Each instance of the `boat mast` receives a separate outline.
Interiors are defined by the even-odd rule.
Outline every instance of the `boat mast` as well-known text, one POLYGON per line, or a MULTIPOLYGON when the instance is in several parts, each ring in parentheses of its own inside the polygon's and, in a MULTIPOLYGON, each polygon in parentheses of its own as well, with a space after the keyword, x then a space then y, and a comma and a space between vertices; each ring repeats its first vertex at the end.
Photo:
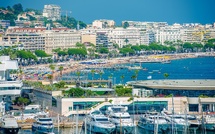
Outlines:
POLYGON ((172 93, 172 123, 171 121, 172 125, 172 134, 174 134, 174 120, 173 122, 174 116, 174 95, 172 93))
POLYGON ((76 119, 76 134, 78 134, 78 115, 79 117, 78 112, 79 107, 77 105, 76 110, 76 114, 77 112, 76 119))

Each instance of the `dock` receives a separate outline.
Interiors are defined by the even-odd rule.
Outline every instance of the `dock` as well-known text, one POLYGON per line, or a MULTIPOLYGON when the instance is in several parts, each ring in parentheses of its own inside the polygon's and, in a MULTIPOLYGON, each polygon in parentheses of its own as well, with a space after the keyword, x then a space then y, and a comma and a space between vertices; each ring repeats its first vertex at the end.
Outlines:
MULTIPOLYGON (((60 122, 59 125, 59 128, 69 128, 76 127, 76 122, 60 122)), ((32 124, 34 123, 24 123, 26 122, 22 123, 21 122, 17 124, 19 125, 21 129, 31 129, 32 128, 32 124)), ((82 121, 78 123, 78 127, 80 127, 84 124, 83 123, 82 121)), ((53 123, 55 128, 57 128, 58 127, 58 123, 53 123)))

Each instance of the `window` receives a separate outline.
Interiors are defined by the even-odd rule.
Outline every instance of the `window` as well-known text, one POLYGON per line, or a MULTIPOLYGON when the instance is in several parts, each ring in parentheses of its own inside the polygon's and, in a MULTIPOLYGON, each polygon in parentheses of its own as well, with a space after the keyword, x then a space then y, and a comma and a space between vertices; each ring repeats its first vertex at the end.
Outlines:
POLYGON ((198 108, 199 110, 198 104, 189 104, 189 112, 198 112, 198 108))
POLYGON ((69 107, 69 111, 72 111, 72 107, 69 107))

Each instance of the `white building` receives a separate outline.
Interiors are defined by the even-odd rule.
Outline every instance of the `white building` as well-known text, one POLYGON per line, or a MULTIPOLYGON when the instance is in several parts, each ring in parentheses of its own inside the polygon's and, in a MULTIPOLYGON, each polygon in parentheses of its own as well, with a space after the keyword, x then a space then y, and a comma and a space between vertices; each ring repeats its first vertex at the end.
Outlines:
POLYGON ((1 61, 0 68, 0 100, 7 101, 11 101, 15 99, 15 97, 16 97, 20 96, 22 85, 22 81, 18 80, 16 76, 10 74, 10 71, 13 70, 17 70, 19 69, 17 61, 13 60, 15 61, 10 60, 10 57, 8 56, 0 56, 0 63, 1 61))
POLYGON ((123 21, 122 20, 122 25, 126 22, 129 24, 129 27, 133 27, 143 29, 148 29, 157 28, 164 27, 168 26, 168 23, 166 22, 149 22, 135 21, 125 21, 127 20, 123 21))
POLYGON ((113 20, 107 20, 103 19, 101 20, 94 20, 92 24, 92 27, 97 28, 108 28, 116 26, 115 25, 115 21, 113 20))
POLYGON ((163 46, 164 45, 166 44, 163 42, 167 41, 176 42, 178 40, 182 40, 182 34, 181 29, 177 28, 169 27, 164 27, 166 28, 161 28, 156 30, 155 35, 156 42, 160 42, 163 46))
POLYGON ((127 29, 121 28, 114 28, 116 29, 111 29, 109 32, 109 38, 110 42, 112 42, 118 44, 120 48, 124 46, 124 45, 131 44, 133 45, 140 44, 140 33, 139 29, 135 28, 125 28, 127 29))
POLYGON ((79 31, 73 30, 47 30, 42 33, 45 38, 45 52, 50 54, 50 52, 51 54, 53 49, 61 48, 62 49, 66 49, 70 48, 75 47, 75 46, 77 42, 81 42, 81 33, 79 31))
POLYGON ((49 5, 44 5, 43 14, 44 17, 46 17, 50 20, 57 21, 55 20, 60 20, 61 18, 61 7, 57 5, 51 5, 53 4, 49 5))

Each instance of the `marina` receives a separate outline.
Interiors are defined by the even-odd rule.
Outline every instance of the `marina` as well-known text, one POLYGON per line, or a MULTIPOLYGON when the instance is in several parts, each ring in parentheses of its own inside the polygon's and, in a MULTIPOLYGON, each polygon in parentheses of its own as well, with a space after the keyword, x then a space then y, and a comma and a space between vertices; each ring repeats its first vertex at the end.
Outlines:
MULTIPOLYGON (((88 98, 86 102, 79 102, 85 100, 85 98, 74 98, 75 102, 73 107, 79 106, 79 112, 75 110, 67 113, 68 117, 61 116, 58 118, 56 114, 55 117, 49 117, 54 122, 50 123, 53 126, 49 132, 57 133, 72 132, 86 133, 84 131, 88 133, 95 133, 98 129, 92 131, 89 126, 85 128, 82 128, 85 123, 84 121, 86 112, 86 106, 93 107, 100 109, 102 113, 94 116, 95 117, 99 116, 114 124, 116 133, 122 133, 120 132, 141 134, 146 132, 150 133, 154 133, 155 131, 162 132, 164 131, 168 133, 175 132, 179 133, 190 132, 198 133, 206 130, 208 134, 214 129, 213 116, 205 112, 209 110, 214 112, 213 105, 209 105, 211 109, 206 109, 203 107, 203 116, 200 116, 201 112, 193 114, 192 116, 190 111, 189 114, 185 115, 184 108, 180 114, 170 115, 162 115, 161 111, 166 107, 171 108, 171 98, 160 98, 160 102, 155 101, 156 98, 135 98, 134 103, 128 101, 130 98, 125 98, 118 102, 116 97, 110 97, 106 98, 97 98, 93 100, 93 98, 88 98), (158 115, 146 115, 148 111, 155 111, 159 113, 158 115), (87 103, 89 100, 98 101, 97 105, 93 102, 87 103), (117 105, 113 105, 108 101, 113 100, 117 105), (165 120, 167 125, 162 125, 158 122, 163 122, 165 120), (144 121, 150 124, 139 124, 144 121), (78 114, 80 118, 76 118, 78 114), (203 121, 201 117, 205 118, 203 121)), ((97 70, 102 70, 103 75, 95 74, 94 78, 93 80, 91 70, 93 69, 89 67, 87 71, 83 71, 80 78, 86 81, 95 83, 106 82, 113 82, 114 85, 119 83, 130 84, 126 83, 132 79, 130 77, 128 80, 129 74, 135 73, 135 70, 139 70, 137 79, 138 83, 144 85, 144 81, 138 81, 138 79, 151 79, 147 82, 147 86, 153 86, 153 84, 159 84, 159 79, 164 79, 163 73, 167 70, 169 70, 170 78, 163 83, 167 83, 161 87, 163 87, 170 82, 173 85, 177 83, 180 84, 180 80, 175 80, 175 69, 170 69, 169 64, 153 63, 149 64, 147 63, 141 64, 141 68, 135 68, 140 67, 139 63, 132 65, 129 63, 119 64, 117 70, 110 68, 100 68, 97 70), (115 78, 118 76, 124 75, 125 75, 124 81, 115 78), (130 70, 129 67, 135 67, 130 70), (152 72, 150 76, 148 72, 152 72), (111 79, 109 76, 112 74, 111 79)), ((211 72, 205 77, 214 77, 214 67, 213 63, 214 58, 209 57, 207 58, 201 58, 177 60, 171 61, 171 66, 177 68, 183 78, 182 69, 184 74, 192 76, 192 71, 195 72, 193 77, 198 78, 204 78, 204 76, 198 74, 192 66, 192 65, 197 66, 196 63, 207 65, 208 64, 211 66, 203 66, 202 70, 211 72), (186 62, 190 66, 178 68, 181 64, 185 65, 186 62), (185 63, 179 63, 184 61, 185 63)), ((40 110, 42 107, 34 105, 30 105, 24 108, 22 113, 15 111, 10 111, 17 121, 20 128, 20 132, 33 133, 31 129, 35 131, 34 122, 36 123, 35 117, 46 114, 40 110)), ((205 81, 201 79, 199 80, 190 80, 193 82, 186 81, 194 85, 199 83, 203 86, 208 83, 211 83, 210 80, 205 81)), ((176 103, 181 99, 174 98, 176 103)), ((64 100, 69 98, 62 98, 62 107, 64 100)), ((104 90, 99 88, 94 91, 104 90)), ((71 75, 75 75, 75 73, 71 71, 71 75)), ((182 101, 179 105, 181 105, 186 101, 182 101)), ((44 91, 40 93, 49 94, 44 91)), ((201 103, 205 103, 202 98, 201 103)), ((187 88, 186 82, 183 82, 187 88)), ((189 101, 189 98, 183 99, 189 101)), ((69 78, 71 76, 65 75, 69 78)), ((41 91, 38 89, 34 91, 41 91)), ((94 90, 91 87, 90 90, 94 90)))

